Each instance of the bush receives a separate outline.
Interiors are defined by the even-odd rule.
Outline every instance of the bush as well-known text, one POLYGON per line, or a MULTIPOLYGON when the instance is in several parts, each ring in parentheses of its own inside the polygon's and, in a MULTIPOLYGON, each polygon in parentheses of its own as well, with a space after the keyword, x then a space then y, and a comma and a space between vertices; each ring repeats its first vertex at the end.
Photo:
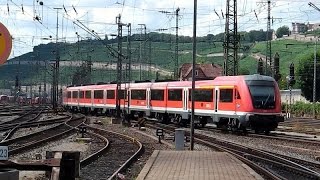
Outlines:
MULTIPOLYGON (((296 102, 296 103, 291 105, 291 114, 297 117, 312 117, 313 115, 313 105, 312 103, 296 102)), ((315 106, 315 114, 318 118, 320 114, 320 103, 316 103, 315 106)), ((282 103, 282 111, 285 112, 286 112, 287 109, 286 109, 288 106, 288 111, 290 111, 289 106, 288 104, 282 103)))

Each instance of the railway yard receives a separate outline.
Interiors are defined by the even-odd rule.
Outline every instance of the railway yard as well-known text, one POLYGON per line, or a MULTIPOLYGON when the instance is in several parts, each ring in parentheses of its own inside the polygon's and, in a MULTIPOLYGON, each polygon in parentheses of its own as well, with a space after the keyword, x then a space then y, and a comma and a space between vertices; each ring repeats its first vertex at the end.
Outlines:
MULTIPOLYGON (((168 151, 173 152, 182 152, 175 151, 175 130, 179 128, 185 132, 184 150, 187 154, 190 145, 189 136, 190 129, 186 127, 182 129, 173 124, 164 124, 146 119, 143 128, 137 127, 134 120, 130 124, 112 123, 112 118, 104 116, 87 116, 80 114, 65 112, 54 113, 46 106, 11 106, 2 106, 0 127, 1 137, 1 146, 8 146, 10 163, 2 161, 1 168, 8 167, 19 170, 19 179, 53 179, 61 176, 63 169, 57 172, 52 167, 55 162, 51 161, 51 165, 43 165, 44 160, 48 156, 48 152, 80 151, 79 166, 81 172, 74 175, 79 179, 178 179, 179 176, 169 177, 157 170, 159 161, 155 160, 150 167, 147 173, 143 176, 146 167, 156 152, 158 152, 156 159, 168 151), (162 129, 164 133, 159 144, 156 134, 157 129, 162 129), (152 174, 156 170, 159 174, 152 174), (52 172, 49 176, 47 172, 52 172)), ((215 153, 226 152, 236 158, 240 162, 246 164, 251 171, 258 174, 254 179, 308 179, 320 179, 320 124, 317 120, 292 118, 280 124, 278 129, 267 135, 250 133, 246 135, 222 131, 210 126, 195 129, 195 144, 194 151, 199 152, 206 152, 215 153)), ((226 174, 223 179, 234 179, 226 174)), ((221 157, 216 153, 214 157, 221 157)), ((174 159, 167 162, 174 162, 174 159)), ((175 172, 180 169, 176 168, 175 172)))

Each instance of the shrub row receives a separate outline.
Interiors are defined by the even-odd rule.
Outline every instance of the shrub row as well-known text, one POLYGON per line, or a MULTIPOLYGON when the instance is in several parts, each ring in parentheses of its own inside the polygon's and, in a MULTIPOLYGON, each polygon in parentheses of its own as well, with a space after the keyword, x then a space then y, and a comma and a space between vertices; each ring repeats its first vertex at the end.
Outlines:
POLYGON ((320 103, 316 103, 314 106, 312 103, 296 102, 296 103, 291 105, 291 108, 289 104, 283 103, 282 104, 282 112, 291 112, 292 115, 298 117, 312 117, 313 115, 313 108, 315 108, 315 115, 318 117, 320 117, 320 103))

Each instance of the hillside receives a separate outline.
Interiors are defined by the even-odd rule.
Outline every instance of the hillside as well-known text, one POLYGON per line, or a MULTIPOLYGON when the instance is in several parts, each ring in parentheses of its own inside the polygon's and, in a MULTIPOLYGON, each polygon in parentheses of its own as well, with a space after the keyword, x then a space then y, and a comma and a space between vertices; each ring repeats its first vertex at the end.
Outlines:
MULTIPOLYGON (((116 79, 115 67, 117 59, 113 57, 104 45, 100 42, 96 40, 85 40, 74 44, 64 43, 59 43, 59 51, 61 63, 60 72, 60 82, 64 85, 68 85, 72 83, 73 76, 83 61, 91 59, 93 63, 91 74, 91 83, 113 81, 116 79)), ((7 65, 0 67, 0 73, 1 77, 0 84, 1 87, 7 87, 14 84, 15 78, 18 73, 22 84, 33 84, 44 81, 51 82, 51 72, 50 62, 55 60, 55 56, 56 45, 52 43, 44 44, 34 47, 34 51, 15 58, 8 61, 7 65)), ((168 42, 153 42, 147 41, 145 44, 140 41, 133 41, 131 44, 131 54, 133 66, 132 80, 140 80, 139 63, 143 65, 141 80, 148 79, 147 65, 151 56, 151 70, 149 79, 154 79, 158 70, 160 78, 170 78, 174 69, 175 44, 168 42), (143 45, 140 51, 140 43, 143 45)), ((285 77, 287 76, 289 64, 293 61, 297 68, 299 60, 308 54, 313 52, 313 42, 302 42, 294 40, 277 40, 272 42, 272 54, 279 53, 280 57, 280 72, 282 75, 282 84, 285 84, 285 77)), ((239 72, 243 74, 252 74, 256 73, 257 65, 257 60, 253 57, 261 56, 265 56, 265 52, 266 46, 265 42, 258 42, 256 43, 244 42, 241 47, 246 47, 246 51, 240 50, 241 56, 239 72)), ((197 63, 214 63, 223 66, 223 47, 221 42, 199 40, 197 47, 197 63)), ((188 39, 179 44, 179 64, 187 63, 192 61, 192 44, 188 39)), ((127 56, 127 43, 122 43, 122 53, 127 56)), ((117 43, 110 39, 109 45, 115 49, 117 48, 117 43)))

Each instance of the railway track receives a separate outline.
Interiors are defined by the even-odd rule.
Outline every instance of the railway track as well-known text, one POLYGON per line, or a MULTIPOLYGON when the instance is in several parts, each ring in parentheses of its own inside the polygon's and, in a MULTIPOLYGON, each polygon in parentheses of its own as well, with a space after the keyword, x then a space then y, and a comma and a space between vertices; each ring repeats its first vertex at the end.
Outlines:
MULTIPOLYGON (((222 140, 216 139, 216 138, 196 133, 195 136, 195 141, 206 146, 222 151, 226 151, 234 155, 244 162, 248 164, 252 168, 263 175, 264 177, 274 179, 320 179, 320 164, 307 161, 273 153, 265 151, 258 149, 252 148, 222 140)), ((176 127, 161 124, 153 125, 148 124, 147 126, 151 128, 162 128, 169 133, 173 133, 176 127)))
POLYGON ((15 124, 11 126, 11 128, 5 131, 2 137, 1 142, 6 140, 12 137, 15 132, 19 129, 22 124, 22 123, 29 122, 33 122, 37 120, 40 116, 42 112, 42 110, 35 114, 31 113, 21 117, 15 119, 11 121, 5 123, 4 126, 8 126, 8 124, 13 124, 11 123, 15 124))
MULTIPOLYGON (((292 142, 299 143, 309 144, 316 145, 320 146, 320 140, 310 138, 310 137, 294 135, 289 135, 281 133, 270 133, 269 135, 250 133, 252 132, 248 132, 247 136, 249 137, 260 138, 273 139, 277 140, 288 141, 292 142)), ((218 132, 222 132, 222 130, 215 128, 207 127, 203 127, 205 128, 199 128, 202 130, 213 131, 218 132)), ((236 135, 238 135, 237 133, 236 135)))
POLYGON ((33 127, 46 125, 59 123, 64 122, 65 122, 67 117, 71 117, 67 115, 63 117, 49 119, 40 121, 25 122, 21 123, 17 123, 5 125, 0 125, 0 131, 6 131, 11 129, 16 126, 20 124, 20 127, 18 128, 22 128, 33 127))
POLYGON ((143 152, 143 146, 140 142, 133 138, 126 135, 121 134, 114 132, 98 128, 90 127, 92 126, 87 126, 91 133, 99 134, 99 136, 102 136, 109 140, 105 147, 93 155, 81 161, 81 165, 82 177, 80 178, 89 179, 102 179, 100 178, 116 179, 119 173, 126 171, 126 169, 133 161, 135 159, 143 152))
POLYGON ((9 121, 6 121, 0 122, 0 126, 2 125, 6 125, 10 124, 26 122, 26 121, 28 122, 36 120, 37 116, 38 118, 39 116, 42 112, 42 110, 38 108, 33 109, 27 112, 20 116, 9 121))
POLYGON ((280 123, 279 126, 284 128, 285 131, 293 131, 304 132, 310 134, 320 134, 320 120, 316 119, 308 118, 293 118, 291 119, 290 119, 280 123))
POLYGON ((20 153, 31 148, 34 148, 39 145, 46 142, 62 137, 62 136, 75 131, 74 127, 76 127, 85 122, 85 120, 84 116, 79 116, 81 117, 71 117, 65 122, 60 123, 50 128, 34 133, 19 137, 11 139, 10 139, 0 142, 0 145, 3 145, 8 146, 9 150, 9 155, 12 155, 20 153))
POLYGON ((306 137, 291 135, 281 134, 276 133, 268 135, 255 134, 251 134, 247 135, 250 137, 261 138, 273 139, 285 141, 289 141, 298 143, 309 144, 316 145, 320 147, 320 140, 314 139, 313 139, 306 137))

